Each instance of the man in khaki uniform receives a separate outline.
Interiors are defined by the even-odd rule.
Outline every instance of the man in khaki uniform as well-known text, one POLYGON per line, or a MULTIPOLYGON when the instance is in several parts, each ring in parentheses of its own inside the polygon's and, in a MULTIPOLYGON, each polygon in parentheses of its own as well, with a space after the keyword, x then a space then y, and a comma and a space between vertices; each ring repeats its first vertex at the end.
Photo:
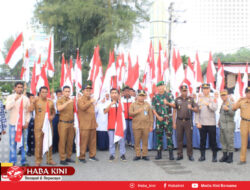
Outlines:
POLYGON ((84 163, 86 163, 85 155, 87 147, 88 147, 89 151, 89 160, 93 161, 97 161, 99 160, 95 157, 96 155, 96 132, 97 124, 95 114, 95 105, 94 107, 95 100, 91 97, 91 93, 92 87, 89 85, 85 85, 83 89, 83 95, 80 99, 79 97, 77 105, 78 107, 79 124, 80 132, 80 153, 79 160, 84 163))
POLYGON ((60 113, 59 118, 58 130, 59 136, 59 148, 60 160, 60 164, 64 165, 68 165, 68 161, 69 162, 73 163, 74 162, 71 158, 73 146, 73 142, 75 133, 74 128, 74 118, 73 101, 70 97, 70 87, 68 86, 64 86, 63 89, 63 95, 57 102, 57 109, 60 113))
POLYGON ((241 98, 234 104, 233 109, 234 110, 240 109, 241 111, 241 122, 240 126, 241 138, 241 147, 240 160, 239 164, 245 164, 246 162, 246 156, 248 141, 248 139, 250 131, 250 87, 248 87, 245 89, 246 97, 242 98, 241 98))
MULTIPOLYGON (((31 105, 30 108, 31 111, 35 110, 34 128, 35 142, 35 158, 36 166, 40 166, 40 165, 42 161, 43 139, 44 135, 42 131, 45 116, 47 109, 47 103, 48 101, 50 111, 50 115, 49 119, 51 124, 50 124, 52 127, 52 119, 53 119, 55 115, 55 111, 53 102, 51 100, 47 99, 48 92, 48 88, 44 86, 40 88, 39 93, 39 97, 35 99, 32 99, 31 105)), ((55 165, 56 164, 52 159, 52 145, 47 153, 47 164, 51 165, 55 165)))
POLYGON ((146 94, 144 90, 138 90, 138 92, 137 101, 131 104, 129 108, 129 115, 133 117, 132 124, 133 131, 135 140, 135 149, 136 155, 133 160, 136 161, 141 159, 140 141, 142 140, 142 159, 147 161, 150 159, 147 157, 148 151, 148 136, 150 131, 152 131, 153 125, 153 112, 150 106, 147 102, 144 101, 146 97, 146 94))

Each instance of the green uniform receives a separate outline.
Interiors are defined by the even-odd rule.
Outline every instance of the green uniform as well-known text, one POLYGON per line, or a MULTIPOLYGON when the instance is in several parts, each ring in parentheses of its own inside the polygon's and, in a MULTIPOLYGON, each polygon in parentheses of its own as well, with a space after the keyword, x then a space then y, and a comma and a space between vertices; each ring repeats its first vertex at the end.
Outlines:
POLYGON ((219 121, 220 127, 220 141, 222 145, 222 151, 225 152, 233 152, 234 150, 234 131, 235 127, 234 118, 235 113, 232 109, 232 102, 228 101, 227 103, 223 103, 220 110, 220 117, 219 121), (227 111, 226 112, 223 108, 224 105, 228 106, 229 110, 227 111))
POLYGON ((153 108, 160 117, 163 117, 163 121, 158 121, 160 120, 156 119, 156 126, 157 146, 157 150, 162 150, 163 146, 163 140, 164 130, 166 135, 167 141, 167 148, 170 150, 174 149, 173 148, 172 131, 173 133, 172 122, 172 109, 171 107, 164 104, 164 99, 165 99, 170 103, 174 103, 174 98, 172 94, 170 93, 165 92, 164 94, 157 94, 153 97, 152 102, 152 104, 153 108))

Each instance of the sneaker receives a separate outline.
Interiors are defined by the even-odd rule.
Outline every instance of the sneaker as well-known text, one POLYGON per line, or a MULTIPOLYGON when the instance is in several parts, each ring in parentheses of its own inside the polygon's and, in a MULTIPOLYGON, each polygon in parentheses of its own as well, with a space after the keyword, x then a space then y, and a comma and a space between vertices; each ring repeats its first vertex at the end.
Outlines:
POLYGON ((149 161, 150 160, 148 156, 143 156, 142 159, 146 161, 149 161))
POLYGON ((137 156, 136 155, 133 159, 133 161, 137 161, 141 159, 141 157, 137 156))
POLYGON ((100 160, 95 157, 90 157, 89 160, 92 161, 98 161, 100 160))
POLYGON ((127 161, 125 155, 123 155, 119 158, 123 161, 127 161))
POLYGON ((115 158, 112 154, 109 158, 110 159, 108 160, 112 162, 115 158))

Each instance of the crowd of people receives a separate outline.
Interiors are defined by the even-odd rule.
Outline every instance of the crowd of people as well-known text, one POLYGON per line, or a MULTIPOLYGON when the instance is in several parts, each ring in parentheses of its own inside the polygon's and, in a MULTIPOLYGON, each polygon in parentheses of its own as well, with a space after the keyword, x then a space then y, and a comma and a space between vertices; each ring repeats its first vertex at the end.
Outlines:
MULTIPOLYGON (((48 99, 48 88, 44 86, 40 88, 38 95, 34 95, 29 93, 24 94, 24 85, 21 81, 16 83, 14 89, 15 92, 7 97, 5 109, 9 112, 9 118, 8 122, 10 151, 9 156, 9 162, 17 165, 17 155, 20 150, 21 157, 21 166, 28 166, 26 155, 30 156, 35 155, 35 166, 41 166, 43 154, 43 141, 44 137, 43 126, 46 113, 48 113, 48 118, 51 123, 53 134, 53 142, 47 153, 47 165, 54 165, 58 164, 53 160, 53 153, 59 152, 61 166, 76 162, 72 158, 72 154, 75 150, 76 146, 74 142, 76 131, 74 127, 74 111, 76 108, 79 122, 80 153, 78 160, 83 163, 87 163, 86 154, 88 150, 89 160, 94 161, 100 160, 96 157, 97 149, 102 150, 109 150, 109 161, 116 160, 116 146, 119 146, 120 158, 122 161, 126 161, 126 145, 133 147, 135 151, 134 161, 142 160, 149 161, 148 150, 152 149, 154 143, 156 143, 156 160, 162 159, 162 152, 164 148, 164 139, 169 153, 169 160, 183 160, 183 155, 184 135, 187 149, 187 156, 190 161, 194 161, 192 140, 194 125, 198 128, 200 136, 200 154, 199 161, 206 161, 207 138, 209 138, 209 144, 212 151, 212 162, 217 162, 217 154, 218 148, 216 140, 216 126, 220 127, 220 141, 222 148, 222 156, 218 161, 230 163, 233 163, 235 121, 234 122, 235 111, 240 109, 240 113, 241 121, 240 125, 241 141, 241 148, 239 164, 245 164, 249 133, 250 133, 250 86, 245 89, 246 96, 236 101, 229 97, 227 89, 217 93, 211 94, 210 84, 202 84, 201 89, 201 93, 197 95, 188 95, 188 88, 185 84, 180 87, 180 96, 175 98, 171 92, 166 90, 166 86, 163 81, 157 83, 157 92, 151 99, 143 89, 136 91, 127 86, 120 90, 113 87, 102 99, 95 100, 92 95, 92 88, 91 84, 86 84, 76 98, 71 96, 72 89, 68 86, 64 86, 62 90, 58 90, 48 99), (21 132, 17 127, 20 114, 20 106, 22 106, 24 115, 21 132), (122 136, 116 144, 117 125, 122 125, 123 122, 124 131, 121 131, 122 136), (177 156, 175 159, 174 152, 173 131, 176 131, 177 147, 177 156), (219 112, 219 121, 216 116, 217 109, 219 112), (20 138, 21 133, 21 143, 16 140, 20 138), (153 139, 153 132, 157 138, 153 139)), ((5 111, 0 100, 0 137, 6 134, 7 126, 5 111)))

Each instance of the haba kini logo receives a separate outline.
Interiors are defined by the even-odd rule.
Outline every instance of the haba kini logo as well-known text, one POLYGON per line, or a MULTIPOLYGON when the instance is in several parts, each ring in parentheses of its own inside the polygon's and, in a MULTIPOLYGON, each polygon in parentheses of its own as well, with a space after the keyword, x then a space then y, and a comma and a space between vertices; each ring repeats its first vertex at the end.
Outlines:
POLYGON ((2 175, 2 178, 5 179, 9 179, 11 181, 20 181, 22 178, 24 174, 25 170, 25 167, 23 170, 21 167, 15 166, 11 166, 13 167, 8 168, 7 173, 7 177, 6 177, 2 175))
POLYGON ((72 175, 75 173, 75 169, 72 167, 23 167, 13 166, 11 167, 1 167, 1 169, 2 179, 5 180, 6 179, 12 181, 18 181, 22 180, 23 176, 25 177, 24 180, 30 180, 32 179, 27 176, 35 176, 33 177, 32 178, 33 180, 49 180, 47 176, 51 176, 50 179, 50 180, 55 179, 55 180, 59 180, 62 178, 59 179, 58 176, 72 175), (39 178, 39 176, 45 176, 43 177, 39 178))

